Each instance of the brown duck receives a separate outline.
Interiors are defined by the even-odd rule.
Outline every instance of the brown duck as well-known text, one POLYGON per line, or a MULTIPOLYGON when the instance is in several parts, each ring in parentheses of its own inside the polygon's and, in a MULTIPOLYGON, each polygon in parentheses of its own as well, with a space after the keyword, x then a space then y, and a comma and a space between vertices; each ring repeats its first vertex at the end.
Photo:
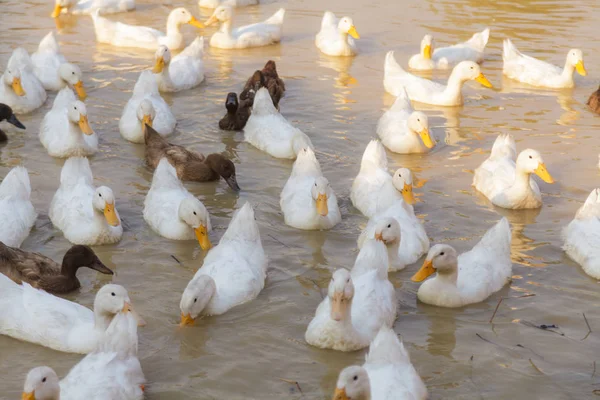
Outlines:
POLYGON ((253 102, 253 95, 252 99, 242 100, 240 104, 238 101, 237 93, 232 92, 227 95, 225 104, 227 112, 223 118, 219 122, 219 128, 223 130, 228 130, 232 131, 243 130, 250 115, 253 102))
POLYGON ((221 176, 234 191, 240 191, 236 178, 235 164, 220 154, 213 153, 207 156, 188 150, 181 146, 170 144, 163 138, 151 127, 145 123, 146 164, 154 171, 162 158, 166 157, 176 170, 179 178, 183 181, 189 181, 204 182, 218 180, 221 176))
POLYGON ((80 282, 76 276, 77 270, 82 267, 87 267, 104 274, 114 274, 111 270, 102 263, 90 247, 81 245, 72 246, 65 254, 61 265, 49 258, 38 253, 30 253, 17 248, 9 247, 0 241, 0 271, 16 283, 28 282, 31 286, 53 293, 66 293, 80 288, 80 282))
MULTIPOLYGON (((16 117, 13 113, 12 108, 7 105, 0 103, 0 122, 4 121, 4 120, 20 129, 27 129, 16 117)), ((7 141, 7 134, 0 129, 0 142, 4 142, 7 141)))
POLYGON ((275 61, 269 60, 261 71, 258 70, 248 79, 240 96, 240 100, 245 100, 249 99, 253 100, 253 96, 260 88, 265 87, 267 88, 273 101, 274 106, 279 110, 279 102, 285 91, 285 87, 284 83, 277 73, 275 61))
POLYGON ((593 111, 599 114, 600 114, 600 87, 593 93, 592 93, 587 102, 587 104, 592 110, 593 111))

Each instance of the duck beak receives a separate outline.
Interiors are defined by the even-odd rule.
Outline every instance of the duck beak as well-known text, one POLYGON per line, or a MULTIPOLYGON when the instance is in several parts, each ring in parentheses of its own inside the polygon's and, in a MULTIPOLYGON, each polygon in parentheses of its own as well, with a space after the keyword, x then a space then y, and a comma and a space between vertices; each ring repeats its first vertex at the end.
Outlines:
POLYGON ((551 184, 555 182, 554 180, 547 170, 545 164, 543 163, 539 163, 537 168, 533 172, 540 177, 544 182, 551 184))
POLYGON ((339 389, 341 388, 336 388, 333 396, 332 400, 350 400, 346 393, 345 388, 339 389))
POLYGON ((30 393, 23 392, 22 395, 21 400, 36 400, 34 392, 28 392, 30 393))
POLYGON ((92 263, 92 264, 88 266, 89 268, 97 271, 103 274, 112 275, 114 274, 112 270, 107 267, 101 262, 99 258, 96 258, 92 263))
POLYGON ((156 73, 160 73, 163 71, 165 64, 164 58, 163 57, 159 57, 156 61, 154 66, 152 70, 153 73, 158 74, 156 73))
POLYGON ((104 210, 104 215, 108 224, 115 227, 120 225, 120 222, 115 210, 114 203, 110 204, 106 202, 104 210))
POLYGON ((475 79, 477 82, 486 87, 491 88, 493 87, 491 83, 488 80, 483 73, 480 73, 475 79))
POLYGON ((197 20, 193 15, 190 20, 187 23, 200 29, 205 28, 204 24, 203 24, 197 20))
POLYGON ((576 69, 578 73, 582 76, 586 76, 587 74, 587 72, 584 66, 584 64, 583 60, 579 60, 575 66, 576 69))
POLYGON ((228 178, 224 178, 226 182, 232 190, 236 191, 237 192, 241 190, 237 182, 236 175, 234 174, 228 178))
POLYGON ((88 120, 87 115, 80 115, 79 123, 78 124, 82 132, 87 135, 92 135, 94 132, 89 124, 88 120))
POLYGON ((434 144, 429 133, 428 129, 423 129, 419 134, 425 146, 430 149, 434 147, 434 144))
POLYGON ((328 214, 328 206, 327 201, 328 203, 328 198, 326 194, 319 194, 316 201, 316 206, 318 214, 322 216, 327 216, 328 214))
POLYGON ((355 39, 360 39, 360 36, 357 31, 354 25, 352 25, 348 31, 348 34, 355 39))
POLYGON ((376 233, 374 237, 375 239, 376 240, 384 242, 383 236, 381 232, 377 233, 376 233))
POLYGON ((218 22, 218 18, 213 14, 207 21, 205 21, 204 25, 206 26, 210 26, 218 22))
POLYGON ((401 193, 405 202, 411 205, 415 203, 416 201, 413 195, 413 188, 412 184, 407 184, 405 183, 401 193))
POLYGON ((182 311, 181 316, 181 318, 180 327, 191 326, 194 324, 195 320, 195 319, 190 316, 192 315, 188 313, 186 316, 182 311))
POLYGON ((26 93, 23 88, 21 82, 21 78, 18 78, 14 77, 12 83, 12 88, 16 95, 17 94, 19 96, 24 96, 26 93))
POLYGON ((142 327, 146 325, 146 321, 137 313, 133 307, 130 302, 125 302, 125 303, 121 311, 121 312, 126 313, 131 313, 131 315, 136 319, 138 327, 142 327))
POLYGON ((58 5, 55 5, 54 9, 51 15, 52 18, 57 18, 60 14, 62 10, 63 7, 62 6, 57 4, 58 5))
POLYGON ((80 100, 83 101, 87 98, 87 94, 83 85, 83 83, 80 79, 76 84, 73 85, 77 93, 80 100))
POLYGON ((143 116, 143 122, 144 124, 150 126, 148 127, 152 127, 153 121, 152 116, 148 114, 143 116))
POLYGON ((427 45, 424 47, 423 54, 424 58, 427 59, 431 59, 432 57, 432 47, 431 45, 427 45))
POLYGON ((419 271, 415 274, 413 276, 411 279, 414 282, 421 282, 431 275, 436 271, 431 260, 425 260, 422 266, 419 271))
POLYGON ((20 129, 26 129, 26 127, 18 120, 14 114, 12 114, 6 121, 20 129))
POLYGON ((336 321, 341 321, 346 311, 348 305, 348 301, 344 301, 344 294, 341 292, 336 292, 333 296, 331 304, 331 318, 336 321))
POLYGON ((197 238, 202 250, 207 251, 212 247, 212 245, 208 236, 207 229, 208 228, 204 225, 200 225, 198 228, 194 229, 197 238))

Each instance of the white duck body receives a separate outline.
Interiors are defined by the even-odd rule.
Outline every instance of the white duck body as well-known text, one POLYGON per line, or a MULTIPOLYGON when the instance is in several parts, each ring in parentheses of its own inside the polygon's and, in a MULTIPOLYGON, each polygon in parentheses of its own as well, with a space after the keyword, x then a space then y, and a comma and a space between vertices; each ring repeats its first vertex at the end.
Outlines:
POLYGON ((225 233, 217 246, 208 253, 201 268, 197 272, 187 286, 182 296, 180 306, 182 314, 182 324, 191 324, 199 315, 220 315, 236 306, 250 301, 256 298, 264 287, 266 278, 267 258, 263 249, 259 231, 251 204, 246 202, 234 215, 225 233))
POLYGON ((114 194, 110 188, 103 186, 97 188, 93 186, 93 178, 88 159, 83 157, 72 157, 67 159, 61 171, 60 186, 53 198, 50 207, 49 216, 54 226, 62 231, 66 239, 75 244, 90 245, 112 244, 118 242, 122 238, 123 229, 115 203, 114 194))
POLYGON ((15 167, 7 174, 0 184, 0 241, 8 246, 15 247, 20 247, 22 243, 28 236, 31 229, 34 225, 37 218, 37 214, 33 205, 30 199, 31 193, 31 187, 28 172, 24 167, 15 167))
POLYGON ((569 257, 579 264, 588 275, 596 279, 600 279, 600 189, 594 189, 590 194, 585 202, 577 212, 575 217, 563 231, 562 235, 564 242, 563 248, 569 257))
POLYGON ((145 199, 143 214, 144 218, 153 230, 163 237, 174 240, 191 240, 198 239, 203 249, 208 250, 210 243, 208 239, 208 234, 211 230, 210 216, 204 205, 185 188, 178 177, 175 169, 165 157, 159 163, 154 173, 151 187, 145 199))
POLYGON ((204 37, 197 37, 194 41, 175 57, 171 58, 170 50, 165 46, 160 46, 155 56, 156 63, 153 71, 157 80, 160 92, 176 92, 193 88, 199 85, 204 79, 203 49, 204 41, 204 37))
POLYGON ((259 0, 199 0, 198 3, 199 7, 206 8, 215 9, 221 5, 225 5, 229 6, 233 8, 242 7, 259 4, 259 0))
POLYGON ((0 102, 9 106, 15 114, 27 114, 40 107, 46 101, 47 95, 45 90, 42 84, 34 74, 33 67, 30 57, 26 50, 22 48, 17 48, 13 52, 8 62, 7 67, 0 79, 0 102))
POLYGON ((457 106, 463 104, 462 89, 465 82, 469 80, 475 80, 487 87, 492 87, 488 80, 482 73, 478 64, 471 61, 463 61, 454 67, 446 85, 442 84, 410 74, 399 65, 394 58, 393 51, 391 51, 386 54, 384 69, 384 87, 387 92, 395 96, 399 95, 404 86, 411 100, 423 103, 442 106, 457 106))
POLYGON ((432 247, 421 269, 413 277, 413 281, 421 281, 437 271, 436 277, 426 281, 419 287, 417 295, 419 300, 425 303, 441 307, 455 308, 484 301, 490 296, 501 289, 511 280, 512 272, 511 249, 511 229, 507 219, 503 218, 493 227, 489 229, 480 241, 469 251, 457 257, 456 252, 451 246, 438 244, 432 247))
POLYGON ((206 27, 214 23, 221 22, 221 26, 219 30, 212 35, 209 43, 211 47, 226 49, 237 49, 266 46, 280 42, 282 34, 282 28, 285 12, 283 8, 280 9, 268 19, 259 23, 232 28, 234 12, 230 6, 226 5, 220 5, 215 10, 212 16, 206 22, 206 27))
POLYGON ((472 185, 489 199, 494 205, 509 209, 523 209, 538 208, 542 206, 542 199, 540 189, 531 176, 533 172, 549 184, 554 182, 551 176, 548 172, 541 156, 537 151, 530 149, 523 150, 516 158, 516 146, 513 137, 509 134, 500 134, 495 142, 489 158, 482 163, 475 171, 472 185))
POLYGON ((578 49, 570 49, 563 69, 551 64, 523 54, 519 51, 509 39, 505 39, 503 43, 503 74, 512 79, 534 86, 552 88, 571 88, 575 86, 573 75, 575 69, 582 77, 587 75, 584 65, 582 51, 578 49))
POLYGON ((337 18, 332 12, 326 11, 323 17, 320 30, 315 39, 315 44, 318 49, 325 54, 333 56, 353 56, 357 54, 357 48, 354 39, 360 38, 351 18, 347 17, 337 18))
POLYGON ((412 56, 409 60, 409 68, 417 70, 446 69, 452 68, 462 61, 472 61, 478 63, 482 63, 484 59, 484 51, 489 38, 489 27, 481 32, 475 33, 468 41, 447 47, 435 48, 433 39, 431 35, 426 35, 421 42, 421 53, 412 56))
POLYGON ((271 96, 266 88, 261 88, 255 95, 252 112, 244 128, 244 135, 245 141, 276 158, 295 159, 299 151, 305 148, 314 148, 310 139, 307 135, 289 123, 276 109, 273 104, 271 96))
POLYGON ((91 14, 97 10, 101 14, 112 14, 130 11, 135 9, 136 5, 134 0, 56 0, 55 8, 52 17, 56 18, 62 13, 70 13, 78 15, 85 14, 91 14))
POLYGON ((328 181, 323 175, 318 161, 312 149, 306 148, 300 151, 293 167, 292 172, 281 193, 280 204, 286 224, 299 229, 314 230, 331 229, 341 221, 341 215, 335 194, 328 181))
POLYGON ((138 111, 142 103, 146 100, 152 104, 153 112, 152 127, 163 137, 170 135, 174 130, 177 122, 169 106, 160 95, 157 82, 151 71, 143 71, 140 75, 134 87, 132 96, 124 108, 119 124, 119 129, 122 136, 127 140, 134 143, 144 143, 144 138, 143 121, 138 116, 138 111))
POLYGON ((385 147, 396 153, 403 154, 412 154, 427 153, 435 145, 429 134, 428 118, 424 113, 416 111, 413 109, 408 95, 403 87, 391 108, 385 112, 383 116, 379 119, 377 127, 377 133, 385 147))
POLYGON ((88 121, 87 110, 83 102, 77 100, 74 93, 69 87, 66 87, 59 92, 54 101, 52 109, 45 115, 40 125, 40 132, 39 137, 42 144, 50 156, 64 158, 75 156, 90 156, 94 154, 98 151, 98 136, 91 128, 88 121))
POLYGON ((166 34, 162 32, 152 28, 141 26, 130 25, 112 21, 99 15, 99 10, 94 11, 92 14, 97 42, 110 44, 119 47, 131 47, 155 50, 161 45, 165 45, 171 50, 177 50, 184 47, 184 41, 180 28, 182 24, 189 24, 200 28, 204 28, 187 9, 179 7, 171 11, 168 17, 166 34))
POLYGON ((122 286, 109 284, 102 287, 96 296, 93 311, 74 302, 50 294, 40 289, 35 289, 25 282, 21 285, 17 284, 4 275, 0 273, 0 288, 3 295, 0 299, 0 333, 17 339, 41 345, 59 351, 85 354, 95 350, 104 332, 108 327, 114 315, 131 302, 126 291, 122 286), (115 292, 115 296, 110 295, 115 292))

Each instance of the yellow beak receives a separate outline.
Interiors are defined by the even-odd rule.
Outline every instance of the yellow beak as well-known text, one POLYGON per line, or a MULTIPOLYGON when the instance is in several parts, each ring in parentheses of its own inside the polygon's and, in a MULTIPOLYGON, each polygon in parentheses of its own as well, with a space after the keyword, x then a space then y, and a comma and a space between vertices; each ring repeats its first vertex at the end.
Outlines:
POLYGON ((415 282, 420 282, 424 280, 431 275, 436 271, 431 260, 425 260, 425 261, 419 271, 415 274, 414 273, 413 277, 410 279, 415 282))
POLYGON ((434 147, 434 144, 429 134, 429 133, 428 129, 423 129, 419 134, 425 146, 430 149, 434 147))
POLYGON ((354 25, 353 26, 352 25, 348 31, 348 34, 355 39, 360 39, 360 36, 357 31, 354 25))
POLYGON ((82 132, 87 135, 92 135, 94 132, 89 124, 88 119, 86 115, 80 115, 79 123, 78 124, 82 132))
POLYGON ((153 121, 152 116, 148 114, 143 116, 143 123, 151 127, 152 127, 153 121))
POLYGON ((204 24, 203 24, 197 20, 193 15, 187 23, 198 28, 205 28, 204 24))
POLYGON ((35 400, 35 393, 33 392, 28 392, 30 393, 23 392, 22 395, 21 400, 35 400))
POLYGON ((432 57, 432 49, 431 45, 427 45, 424 47, 423 54, 424 58, 427 59, 431 59, 432 57))
POLYGON ((206 26, 210 26, 218 22, 218 18, 214 15, 213 15, 203 24, 206 26))
POLYGON ((481 73, 475 78, 476 81, 486 87, 490 88, 494 87, 492 85, 484 75, 485 74, 481 73))
POLYGON ((139 315, 134 309, 130 302, 126 302, 125 303, 121 311, 121 312, 126 313, 131 313, 136 320, 138 326, 142 327, 146 325, 146 323, 139 315))
POLYGON ((181 315, 181 319, 180 326, 182 327, 187 326, 191 326, 193 325, 195 321, 191 316, 191 314, 184 315, 182 311, 181 315))
POLYGON ((57 18, 60 14, 62 10, 62 8, 61 6, 57 4, 54 9, 51 15, 52 18, 57 18))
POLYGON ((328 198, 326 194, 319 194, 317 199, 316 202, 317 212, 322 216, 327 216, 328 214, 328 203, 327 205, 328 198))
POLYGON ((197 239, 202 249, 202 250, 206 251, 210 249, 212 245, 208 236, 207 229, 205 225, 200 225, 199 227, 194 229, 197 239))
POLYGON ((332 400, 350 400, 346 393, 345 388, 341 389, 336 387, 332 400))
POLYGON ((376 233, 374 237, 376 239, 374 240, 382 241, 383 243, 384 239, 383 241, 383 236, 381 232, 380 233, 376 233))
POLYGON ((537 168, 533 172, 537 175, 544 181, 551 184, 555 182, 554 180, 547 170, 545 164, 543 163, 539 163, 537 168))
POLYGON ((83 85, 83 83, 80 79, 74 86, 80 100, 83 101, 87 98, 87 94, 83 85))
POLYGON ((165 64, 164 58, 163 57, 159 57, 156 61, 154 66, 152 72, 156 74, 156 73, 160 73, 163 71, 165 64))
POLYGON ((407 184, 405 183, 403 188, 401 191, 403 198, 406 203, 411 205, 415 203, 415 199, 413 195, 413 188, 412 184, 407 184))
POLYGON ((21 80, 22 79, 14 77, 16 78, 13 78, 12 87, 13 91, 19 96, 23 96, 26 94, 21 84, 21 80))
POLYGON ((577 71, 581 76, 585 76, 587 75, 587 71, 585 69, 583 60, 579 60, 575 66, 577 71))
POLYGON ((120 222, 115 210, 114 203, 112 204, 106 203, 105 206, 104 211, 104 215, 106 219, 108 224, 115 227, 120 225, 120 222))

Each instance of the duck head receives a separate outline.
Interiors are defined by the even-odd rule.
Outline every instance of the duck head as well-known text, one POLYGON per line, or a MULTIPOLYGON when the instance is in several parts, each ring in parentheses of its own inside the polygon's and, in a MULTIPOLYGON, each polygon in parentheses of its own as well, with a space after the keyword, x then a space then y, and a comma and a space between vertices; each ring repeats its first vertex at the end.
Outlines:
POLYGON ((313 200, 316 204, 316 208, 317 212, 320 216, 328 216, 328 201, 331 196, 332 192, 329 182, 325 177, 321 176, 316 178, 314 184, 311 188, 311 195, 313 200))
POLYGON ((225 5, 221 5, 215 9, 213 13, 209 19, 205 23, 206 26, 210 26, 218 22, 224 23, 232 20, 234 13, 232 7, 225 5))
POLYGON ((427 115, 422 112, 418 111, 413 111, 409 117, 407 123, 410 130, 415 133, 419 135, 423 143, 427 148, 431 148, 435 145, 429 133, 428 119, 427 115))
POLYGON ((82 133, 89 135, 95 134, 94 132, 89 124, 88 120, 87 111, 86 107, 84 103, 80 101, 75 101, 69 105, 67 112, 68 117, 70 122, 78 126, 82 133))
POLYGON ((412 173, 409 169, 405 168, 399 168, 394 174, 392 179, 392 183, 395 188, 401 193, 403 198, 406 203, 411 205, 415 203, 415 199, 413 193, 413 178, 412 173))
POLYGON ((18 96, 25 96, 26 93, 22 86, 21 79, 21 75, 20 71, 16 68, 8 68, 3 75, 3 80, 4 84, 10 87, 14 93, 18 96))
POLYGON ((59 400, 60 396, 60 392, 59 379, 55 372, 51 367, 43 366, 30 370, 26 378, 22 395, 22 400, 59 400))
POLYGON ((357 366, 350 366, 341 371, 338 378, 335 391, 332 400, 370 400, 370 381, 367 372, 363 367, 357 366))
POLYGON ((136 111, 136 115, 142 126, 147 125, 151 127, 156 114, 155 110, 151 101, 145 98, 138 106, 136 111))
POLYGON ((492 85, 485 76, 482 72, 480 67, 477 63, 470 61, 462 61, 454 67, 451 76, 455 76, 461 81, 474 80, 486 87, 490 88, 494 87, 492 85))
POLYGON ((118 215, 117 211, 115 207, 115 198, 112 190, 105 186, 101 186, 96 189, 93 201, 93 205, 95 209, 99 212, 103 213, 107 223, 111 226, 115 227, 120 225, 120 219, 118 215))
POLYGON ((436 272, 441 275, 456 273, 458 267, 457 254, 455 249, 449 245, 439 244, 432 247, 429 251, 425 261, 420 269, 411 279, 413 282, 421 282, 431 275, 436 272))
POLYGON ((200 23, 186 8, 180 7, 171 11, 168 18, 167 22, 167 26, 176 26, 178 27, 184 24, 188 24, 194 26, 198 28, 204 28, 204 24, 200 23))
POLYGON ((584 64, 582 51, 578 49, 570 49, 567 58, 567 63, 577 70, 578 73, 583 76, 586 76, 587 74, 584 64))
POLYGON ((331 318, 335 321, 341 321, 349 315, 351 308, 351 304, 354 294, 354 286, 349 271, 345 269, 339 269, 334 272, 328 287, 328 295, 331 305, 331 318))
POLYGON ((196 197, 188 196, 179 204, 178 215, 180 219, 193 229, 197 239, 203 251, 208 251, 212 246, 209 237, 210 224, 208 212, 202 203, 196 197))
POLYGON ((338 30, 343 33, 349 35, 355 39, 360 39, 360 35, 358 33, 353 22, 352 18, 348 17, 344 17, 342 18, 341 18, 338 24, 338 30))
POLYGON ((551 184, 555 182, 553 178, 548 171, 542 158, 539 152, 535 150, 531 149, 526 149, 521 152, 517 158, 516 164, 517 170, 529 174, 533 173, 540 177, 544 182, 551 184))
POLYGON ((375 226, 375 230, 374 239, 381 241, 386 245, 400 243, 401 235, 400 225, 396 219, 391 217, 389 218, 383 218, 377 222, 375 226))
POLYGON ((82 73, 79 67, 73 64, 69 63, 62 63, 59 67, 58 71, 60 78, 72 87, 73 87, 81 101, 85 101, 87 94, 83 85, 82 77, 82 73))
POLYGON ((102 263, 95 253, 89 246, 81 245, 74 245, 66 252, 63 258, 62 269, 63 274, 75 274, 78 268, 85 267, 92 269, 104 274, 114 275, 112 270, 111 270, 102 263))
POLYGON ((431 59, 433 54, 434 44, 434 40, 432 35, 427 34, 423 38, 420 45, 421 55, 426 59, 431 59))
POLYGON ((165 66, 169 64, 171 60, 171 53, 168 47, 164 45, 160 45, 155 54, 155 64, 152 71, 153 73, 157 74, 162 72, 165 66))
POLYGON ((145 322, 137 313, 133 307, 127 291, 123 286, 114 284, 106 284, 97 293, 94 303, 94 312, 101 315, 108 316, 111 321, 113 316, 121 312, 126 313, 131 313, 137 321, 138 326, 144 326, 145 322))
POLYGON ((4 120, 20 129, 26 129, 26 128, 17 118, 13 113, 12 108, 7 105, 0 103, 0 122, 4 120))
POLYGON ((212 298, 216 290, 216 285, 213 279, 209 276, 201 274, 190 281, 183 294, 180 302, 181 318, 180 326, 191 326, 206 307, 212 298))
POLYGON ((73 0, 55 0, 55 4, 54 9, 51 15, 52 18, 56 18, 60 15, 63 10, 68 10, 73 4, 73 0))
POLYGON ((225 106, 227 110, 227 112, 231 114, 235 114, 236 113, 239 106, 238 98, 236 93, 234 92, 229 92, 226 98, 225 106))
POLYGON ((216 173, 223 178, 232 190, 236 191, 240 191, 236 176, 236 171, 234 163, 230 160, 219 154, 213 153, 206 157, 205 163, 216 173))

